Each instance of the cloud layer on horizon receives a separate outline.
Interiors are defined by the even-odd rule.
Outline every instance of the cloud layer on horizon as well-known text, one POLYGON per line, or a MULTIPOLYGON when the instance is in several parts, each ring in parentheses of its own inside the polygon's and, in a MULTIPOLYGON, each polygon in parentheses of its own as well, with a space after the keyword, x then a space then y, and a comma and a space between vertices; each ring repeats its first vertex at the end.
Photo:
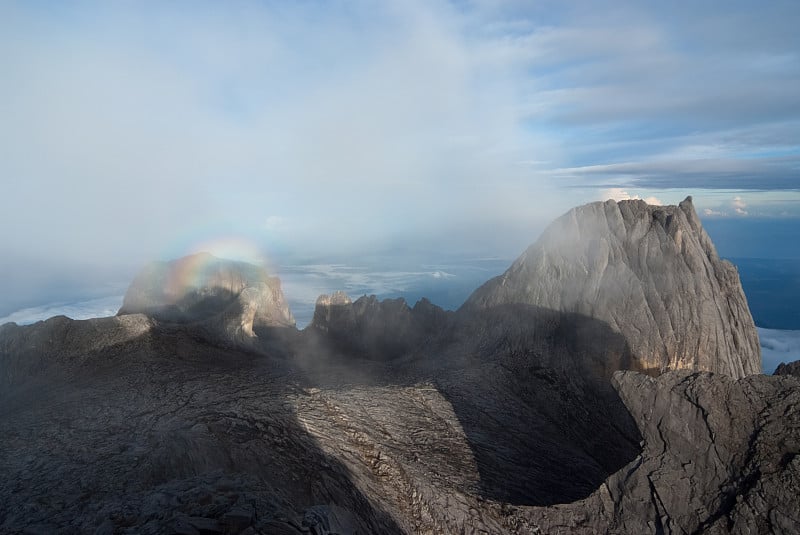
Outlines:
POLYGON ((789 363, 800 359, 800 331, 796 330, 786 330, 766 329, 758 327, 758 331, 761 347, 764 373, 772 374, 780 363, 789 363))
POLYGON ((117 295, 76 302, 56 302, 33 307, 24 308, 13 312, 4 317, 0 317, 0 325, 5 323, 12 322, 22 325, 30 324, 56 316, 63 315, 76 320, 81 320, 102 317, 114 316, 121 307, 123 299, 123 295, 117 295))

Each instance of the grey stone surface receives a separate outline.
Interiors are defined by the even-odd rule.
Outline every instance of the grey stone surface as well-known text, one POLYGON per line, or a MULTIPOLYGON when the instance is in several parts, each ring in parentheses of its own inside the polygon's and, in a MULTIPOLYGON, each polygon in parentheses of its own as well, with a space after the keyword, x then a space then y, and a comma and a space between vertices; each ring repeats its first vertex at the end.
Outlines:
POLYGON ((99 351, 90 358, 37 377, 0 397, 0 532, 14 533, 46 526, 50 533, 89 532, 112 525, 115 533, 170 533, 178 527, 197 529, 199 517, 212 525, 266 533, 301 533, 321 511, 336 511, 336 521, 358 533, 553 533, 560 532, 669 533, 783 533, 797 530, 800 379, 758 376, 735 380, 720 374, 669 372, 655 379, 629 371, 614 376, 615 385, 641 432, 642 447, 616 471, 600 466, 606 439, 627 433, 608 401, 582 381, 549 368, 528 368, 510 356, 441 362, 421 373, 422 363, 398 368, 374 361, 336 362, 313 370, 300 368, 295 359, 216 348, 154 328, 146 345, 112 346, 113 355, 99 351), (578 487, 584 496, 537 507, 554 496, 567 496, 578 487))
POLYGON ((790 363, 782 363, 775 369, 774 375, 791 375, 800 377, 800 361, 795 361, 790 363))
POLYGON ((800 380, 793 377, 751 376, 737 380, 723 375, 680 371, 666 373, 655 379, 633 372, 619 372, 615 377, 616 386, 639 426, 644 438, 643 451, 637 459, 611 477, 588 499, 546 510, 528 510, 529 517, 545 532, 567 531, 576 533, 798 533, 800 529, 800 380))
POLYGON ((29 326, 19 326, 14 323, 0 324, 0 391, 7 391, 14 386, 26 384, 29 380, 65 367, 74 367, 91 360, 101 353, 108 364, 116 360, 115 348, 121 349, 136 346, 140 349, 145 349, 153 321, 143 315, 135 314, 126 316, 81 320, 73 320, 63 316, 56 316, 29 326))
MULTIPOLYGON (((342 293, 320 298, 312 326, 298 333, 283 306, 278 283, 245 267, 221 261, 201 278, 170 293, 169 275, 183 264, 161 266, 134 283, 119 317, 80 321, 59 317, 29 326, 0 325, 0 527, 1 533, 269 533, 273 534, 346 533, 797 533, 800 489, 800 379, 792 376, 743 376, 758 357, 749 351, 750 324, 739 316, 743 300, 735 273, 719 259, 685 203, 680 208, 601 203, 578 210, 625 214, 609 243, 600 286, 567 265, 563 247, 550 232, 512 267, 504 290, 491 281, 458 313, 447 313, 424 300, 410 308, 403 300, 350 299, 342 293), (637 324, 657 338, 648 345, 625 329, 625 310, 602 288, 628 286, 660 294, 672 331, 650 323, 637 324), (541 281, 548 293, 570 284, 582 300, 597 289, 597 305, 618 310, 605 317, 596 310, 532 304, 535 281, 520 274, 561 274, 541 281), (631 370, 653 373, 678 365, 692 368, 651 377, 631 370), (696 341, 697 359, 688 354, 685 340, 696 341), (521 292, 518 302, 506 302, 512 286, 521 292), (688 286, 668 270, 694 277, 688 286), (723 308, 717 316, 706 314, 709 303, 723 308), (253 337, 244 332, 252 310, 253 337), (657 360, 674 349, 681 357, 657 360), (263 283, 273 295, 262 301, 263 283), (637 262, 629 271, 615 263, 637 262), (706 367, 721 374, 692 371, 706 367)), ((602 257, 583 253, 574 258, 580 263, 602 257)))
POLYGON ((558 311, 576 313, 600 320, 624 336, 641 368, 661 371, 676 369, 715 371, 738 377, 762 372, 758 336, 735 267, 719 257, 710 239, 702 227, 689 197, 678 206, 651 206, 640 200, 597 202, 575 208, 551 224, 537 241, 516 260, 506 273, 484 284, 465 303, 465 308, 488 308, 505 304, 527 304, 558 311))
POLYGON ((158 262, 145 267, 137 276, 127 291, 118 315, 143 314, 158 320, 171 323, 190 324, 202 323, 211 331, 234 340, 246 340, 255 336, 260 329, 292 327, 295 321, 281 290, 280 279, 272 277, 262 268, 250 264, 220 259, 206 253, 199 253, 169 262, 158 262))
POLYGON ((408 354, 423 344, 441 335, 452 315, 423 298, 412 309, 403 298, 379 300, 373 295, 360 297, 354 303, 345 292, 338 291, 330 295, 323 295, 318 298, 313 319, 306 331, 307 337, 322 337, 327 344, 352 355, 364 356, 385 360, 408 354))

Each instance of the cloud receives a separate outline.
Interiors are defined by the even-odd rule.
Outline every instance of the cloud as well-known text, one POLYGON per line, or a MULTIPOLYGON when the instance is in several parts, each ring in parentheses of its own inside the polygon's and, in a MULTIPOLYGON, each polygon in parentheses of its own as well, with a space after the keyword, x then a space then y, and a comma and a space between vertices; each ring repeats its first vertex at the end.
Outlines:
POLYGON ((16 51, 0 59, 5 78, 15 81, 0 88, 2 158, 0 172, 13 185, 0 200, 0 224, 20 230, 3 238, 3 247, 31 253, 36 243, 51 242, 53 256, 91 257, 98 262, 111 255, 139 261, 171 249, 172 240, 212 221, 234 233, 261 230, 265 248, 279 223, 268 214, 279 214, 299 223, 280 227, 288 240, 306 249, 355 247, 400 232, 414 233, 456 219, 480 223, 488 212, 527 222, 532 213, 521 199, 545 195, 541 177, 514 162, 551 150, 548 142, 529 133, 515 108, 515 75, 507 61, 472 54, 485 45, 466 34, 465 15, 445 3, 405 2, 368 6, 357 3, 321 9, 304 4, 225 7, 208 3, 189 14, 166 5, 70 7, 69 25, 48 12, 20 5, 3 7, 0 46, 16 51), (447 196, 447 207, 435 200, 447 196))
POLYGON ((343 264, 305 264, 282 266, 280 277, 284 281, 285 293, 291 293, 286 287, 291 287, 299 298, 313 303, 320 294, 341 290, 357 295, 369 294, 384 295, 401 292, 423 279, 449 279, 457 276, 443 270, 428 271, 418 270, 397 270, 379 269, 374 267, 343 264), (295 283, 303 283, 296 287, 295 283))
POLYGON ((757 327, 761 346, 764 373, 771 374, 779 364, 783 362, 788 363, 796 360, 800 360, 800 331, 796 330, 784 330, 768 329, 757 327))
POLYGON ((723 217, 727 215, 727 213, 723 211, 715 210, 710 208, 706 208, 702 210, 705 216, 712 217, 723 217))
POLYGON ((627 200, 642 200, 651 205, 662 205, 663 203, 657 198, 653 196, 650 196, 643 199, 637 195, 632 195, 621 188, 612 188, 601 191, 601 200, 611 199, 616 201, 627 200))
MULTIPOLYGON (((751 214, 748 210, 748 205, 741 196, 736 196, 728 202, 727 202, 725 206, 711 207, 704 208, 702 212, 705 216, 712 217, 726 217, 732 214, 738 217, 746 217, 751 214)), ((773 217, 780 217, 780 213, 773 213, 773 217)))
POLYGON ((736 196, 731 203, 734 211, 737 215, 743 216, 747 216, 748 214, 747 208, 747 204, 743 201, 741 197, 736 196))
POLYGON ((0 325, 10 322, 14 322, 21 325, 29 324, 47 319, 54 316, 63 315, 78 320, 102 317, 114 316, 122 305, 123 295, 118 295, 71 303, 51 303, 39 306, 25 308, 14 312, 0 319, 0 325))
POLYGON ((594 165, 555 169, 554 174, 564 181, 574 184, 594 183, 599 185, 613 183, 631 187, 654 189, 676 188, 681 189, 728 189, 762 191, 771 190, 781 190, 796 191, 800 182, 800 156, 794 157, 768 158, 753 160, 725 159, 656 160, 594 165))
MULTIPOLYGON (((194 246, 183 239, 209 240, 208 234, 244 235, 269 253, 277 249, 297 257, 429 241, 433 249, 479 247, 494 255, 538 227, 583 199, 577 190, 618 188, 627 192, 699 188, 742 191, 797 191, 800 177, 800 34, 796 30, 800 3, 774 1, 767 7, 745 2, 727 6, 723 18, 715 6, 615 3, 598 10, 568 3, 406 1, 373 3, 359 1, 343 3, 204 3, 188 11, 170 3, 72 4, 52 10, 21 2, 0 5, 0 49, 0 68, 7 83, 0 84, 0 172, 5 186, 0 201, 0 226, 5 228, 0 245, 6 258, 28 258, 41 265, 118 263, 138 267, 147 260, 182 255, 194 246), (477 242, 496 227, 504 231, 477 242)), ((747 215, 756 216, 757 208, 748 195, 747 215)))

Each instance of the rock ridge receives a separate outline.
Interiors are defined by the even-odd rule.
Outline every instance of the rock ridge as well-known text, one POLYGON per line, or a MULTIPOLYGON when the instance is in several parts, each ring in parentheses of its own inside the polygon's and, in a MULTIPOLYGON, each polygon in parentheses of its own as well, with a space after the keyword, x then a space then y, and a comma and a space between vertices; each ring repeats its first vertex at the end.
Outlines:
POLYGON ((309 333, 324 337, 342 350, 354 352, 360 355, 385 360, 391 359, 408 353, 425 341, 436 337, 442 332, 452 313, 448 313, 425 298, 418 301, 412 309, 403 298, 379 300, 375 295, 363 295, 353 302, 345 292, 337 291, 330 295, 324 294, 317 299, 313 320, 307 329, 309 333))

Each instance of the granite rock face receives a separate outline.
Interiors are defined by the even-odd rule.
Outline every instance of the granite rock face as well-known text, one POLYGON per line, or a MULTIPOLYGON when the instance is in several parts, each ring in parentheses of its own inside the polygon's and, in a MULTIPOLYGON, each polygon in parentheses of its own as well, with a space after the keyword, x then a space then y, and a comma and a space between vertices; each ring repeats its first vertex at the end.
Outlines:
MULTIPOLYGON (((606 399, 585 388, 586 382, 546 367, 530 367, 506 357, 417 362, 397 367, 373 360, 341 360, 308 370, 298 369, 296 359, 213 346, 185 335, 185 330, 154 325, 143 335, 92 353, 65 355, 66 363, 17 380, 0 393, 0 532, 195 533, 312 533, 311 526, 337 533, 794 533, 800 529, 800 380, 790 376, 752 376, 737 380, 718 374, 671 371, 655 379, 632 371, 615 374, 614 384, 640 431, 641 449, 619 468, 603 467, 604 428, 624 443, 625 425, 606 399)), ((76 335, 86 326, 72 326, 76 335)))
POLYGON ((73 320, 64 316, 58 316, 27 326, 20 326, 14 323, 0 324, 0 391, 25 383, 31 379, 52 371, 80 365, 85 362, 94 362, 98 355, 103 355, 110 361, 115 351, 132 345, 145 346, 154 322, 140 313, 124 316, 83 320, 73 320))
MULTIPOLYGON (((50 352, 63 357, 60 362, 25 376, 16 375, 13 385, 0 389, 0 526, 1 533, 112 533, 163 534, 186 533, 398 533, 397 524, 366 497, 342 462, 324 452, 300 419, 311 396, 302 377, 292 374, 289 363, 281 358, 219 346, 195 338, 186 327, 154 324, 146 332, 121 343, 97 344, 98 351, 72 352, 70 346, 92 338, 86 323, 64 319, 58 330, 68 332, 66 339, 53 339, 50 352)), ((52 324, 14 328, 16 340, 33 339, 34 331, 53 330, 52 324)), ((142 315, 109 319, 124 322, 142 315)))
POLYGON ((800 361, 796 361, 789 363, 782 363, 775 369, 774 375, 791 375, 795 376, 800 377, 800 361))
POLYGON ((411 308, 403 300, 351 299, 341 292, 319 298, 312 325, 297 332, 277 282, 258 269, 204 255, 150 267, 132 285, 119 316, 81 322, 59 317, 28 326, 0 325, 0 533, 26 533, 447 534, 616 533, 800 533, 800 380, 792 376, 746 376, 759 361, 756 337, 734 268, 717 258, 689 203, 663 208, 624 202, 588 205, 566 214, 502 277, 486 284, 456 313, 446 312, 424 299, 411 308))
POLYGON ((544 511, 534 509, 528 512, 543 532, 599 533, 797 533, 800 527, 800 380, 794 377, 749 376, 738 380, 719 374, 679 371, 666 373, 654 379, 634 372, 619 372, 615 376, 616 387, 637 423, 644 439, 640 457, 610 477, 590 498, 544 511))
POLYGON ((204 324, 210 331, 216 331, 232 340, 245 340, 256 335, 259 329, 294 327, 295 321, 281 291, 280 280, 276 277, 270 277, 264 269, 251 264, 220 259, 206 253, 200 253, 169 262, 154 263, 144 268, 129 287, 118 315, 143 314, 163 322, 185 324, 204 324))
POLYGON ((718 256, 696 213, 690 197, 676 206, 651 206, 640 200, 596 202, 573 209, 549 226, 537 242, 527 249, 504 274, 484 284, 465 302, 464 309, 488 309, 499 305, 524 304, 564 312, 579 314, 602 321, 624 336, 640 369, 648 369, 658 372, 675 369, 714 371, 737 378, 761 372, 761 358, 758 337, 735 267, 718 256))
POLYGON ((403 298, 379 300, 373 295, 360 297, 354 303, 345 292, 337 291, 330 295, 322 295, 317 300, 313 319, 307 331, 308 336, 321 337, 341 351, 356 355, 386 360, 407 354, 421 344, 439 335, 452 315, 423 298, 411 308, 403 298))

